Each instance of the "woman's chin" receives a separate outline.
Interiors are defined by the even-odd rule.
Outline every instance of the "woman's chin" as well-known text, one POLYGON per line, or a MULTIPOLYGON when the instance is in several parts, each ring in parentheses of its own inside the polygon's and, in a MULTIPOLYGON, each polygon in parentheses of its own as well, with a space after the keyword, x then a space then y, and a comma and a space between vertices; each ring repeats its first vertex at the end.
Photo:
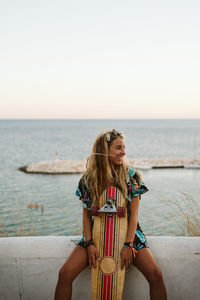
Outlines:
POLYGON ((115 160, 117 161, 113 161, 113 164, 117 166, 121 165, 123 162, 123 160, 115 160))

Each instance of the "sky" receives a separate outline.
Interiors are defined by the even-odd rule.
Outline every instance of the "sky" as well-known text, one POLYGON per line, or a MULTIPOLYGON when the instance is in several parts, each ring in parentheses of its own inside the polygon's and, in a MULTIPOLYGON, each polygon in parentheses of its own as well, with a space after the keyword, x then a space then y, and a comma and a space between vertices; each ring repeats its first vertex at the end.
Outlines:
POLYGON ((0 0, 0 119, 24 119, 115 118, 125 119, 178 118, 200 118, 200 0, 143 0, 139 1, 129 0, 118 1, 104 0, 99 1, 77 0, 23 0, 0 0))

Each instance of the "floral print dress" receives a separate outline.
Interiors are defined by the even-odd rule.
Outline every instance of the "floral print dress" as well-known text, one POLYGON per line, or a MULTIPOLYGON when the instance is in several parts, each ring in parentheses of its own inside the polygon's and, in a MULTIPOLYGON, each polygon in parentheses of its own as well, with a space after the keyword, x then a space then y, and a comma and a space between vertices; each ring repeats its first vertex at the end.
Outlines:
MULTIPOLYGON (((144 184, 144 182, 140 183, 139 177, 137 171, 130 167, 128 167, 127 170, 127 176, 126 180, 127 184, 127 199, 130 201, 127 201, 127 212, 129 217, 130 211, 130 204, 133 197, 140 196, 148 191, 148 189, 144 184)), ((92 202, 90 194, 90 192, 85 185, 83 176, 79 182, 78 187, 76 191, 76 194, 82 202, 82 206, 87 209, 89 210, 91 208, 92 202)), ((138 222, 136 231, 133 243, 136 250, 139 250, 148 246, 145 235, 144 234, 138 222)), ((84 246, 84 235, 81 240, 77 243, 79 244, 77 245, 84 246)))

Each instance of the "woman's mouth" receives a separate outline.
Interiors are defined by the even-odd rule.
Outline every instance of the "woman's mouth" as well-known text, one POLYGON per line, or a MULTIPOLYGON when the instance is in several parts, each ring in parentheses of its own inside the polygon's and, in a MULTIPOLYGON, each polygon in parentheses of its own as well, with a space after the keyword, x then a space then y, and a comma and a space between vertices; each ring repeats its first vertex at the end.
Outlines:
POLYGON ((116 158, 120 160, 123 159, 123 156, 119 155, 121 156, 116 156, 116 158))

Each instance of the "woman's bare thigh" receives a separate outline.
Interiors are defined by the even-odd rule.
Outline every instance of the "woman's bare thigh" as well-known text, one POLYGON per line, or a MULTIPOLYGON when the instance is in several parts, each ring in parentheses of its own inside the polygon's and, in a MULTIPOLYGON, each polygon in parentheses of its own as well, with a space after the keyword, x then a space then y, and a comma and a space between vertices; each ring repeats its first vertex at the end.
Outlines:
POLYGON ((148 248, 142 248, 144 249, 140 249, 136 255, 136 256, 133 263, 138 270, 142 272, 142 273, 148 281, 151 280, 153 274, 161 274, 161 271, 150 249, 148 248))
POLYGON ((86 249, 78 245, 73 249, 73 251, 72 252, 62 267, 60 271, 64 276, 70 277, 71 280, 73 280, 78 276, 80 272, 88 266, 88 257, 86 249))

